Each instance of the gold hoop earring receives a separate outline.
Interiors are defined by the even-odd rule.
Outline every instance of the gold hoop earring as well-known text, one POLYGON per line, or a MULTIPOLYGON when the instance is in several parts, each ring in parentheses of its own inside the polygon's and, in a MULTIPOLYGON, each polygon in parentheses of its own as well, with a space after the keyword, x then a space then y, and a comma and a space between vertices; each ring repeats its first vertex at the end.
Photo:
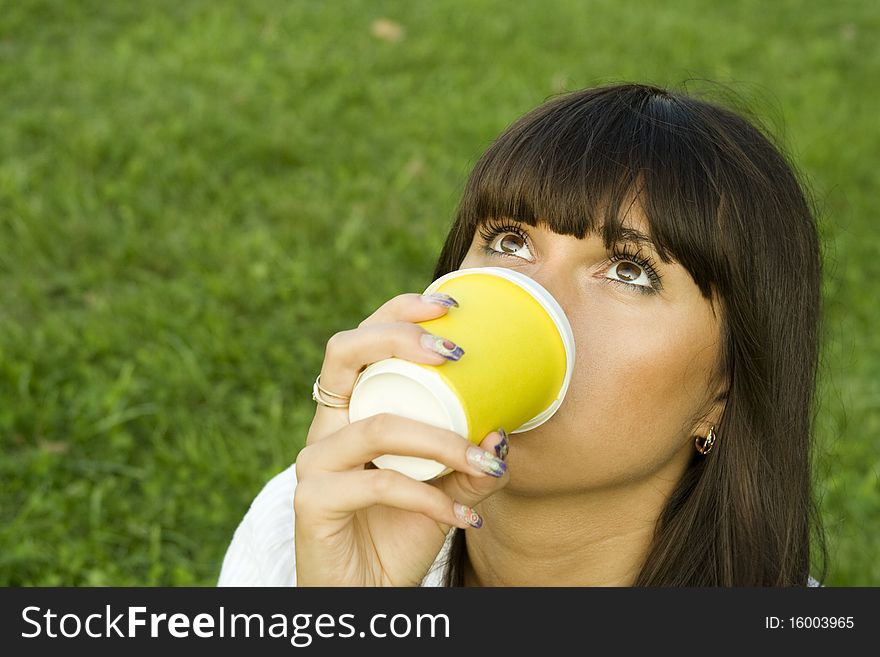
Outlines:
POLYGON ((707 454, 712 450, 716 439, 715 428, 713 425, 709 431, 705 439, 701 439, 698 435, 695 439, 695 449, 703 455, 707 454))

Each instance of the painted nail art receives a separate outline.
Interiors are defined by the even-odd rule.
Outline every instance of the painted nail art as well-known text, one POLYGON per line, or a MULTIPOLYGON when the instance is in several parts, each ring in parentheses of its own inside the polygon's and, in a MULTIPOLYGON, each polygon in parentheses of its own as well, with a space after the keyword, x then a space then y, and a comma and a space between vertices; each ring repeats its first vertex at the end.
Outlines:
POLYGON ((428 303, 432 303, 442 305, 448 307, 459 307, 458 303, 454 298, 447 294, 441 293, 422 294, 422 300, 428 303))
POLYGON ((505 460, 508 454, 509 448, 508 434, 503 428, 499 428, 497 431, 501 434, 502 438, 500 442, 494 447, 496 455, 503 461, 505 460))
POLYGON ((441 355, 449 360, 457 361, 465 354, 464 350, 453 342, 445 338, 428 333, 423 333, 420 338, 422 346, 441 355))
POLYGON ((455 502, 453 506, 455 515, 461 520, 471 526, 471 527, 478 528, 482 526, 482 519, 478 513, 473 509, 457 502, 455 502))
POLYGON ((475 445, 472 445, 467 448, 466 455, 467 462, 483 472, 495 477, 502 477, 506 471, 507 465, 499 458, 480 448, 475 445))

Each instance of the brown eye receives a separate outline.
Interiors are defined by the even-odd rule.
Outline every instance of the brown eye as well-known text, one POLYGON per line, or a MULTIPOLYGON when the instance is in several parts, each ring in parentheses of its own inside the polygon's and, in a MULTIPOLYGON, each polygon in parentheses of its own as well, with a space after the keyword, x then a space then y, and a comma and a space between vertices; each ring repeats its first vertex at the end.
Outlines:
POLYGON ((481 227, 479 234, 483 241, 482 249, 487 255, 518 258, 530 262, 534 260, 531 254, 527 234, 511 224, 495 225, 490 224, 481 227))
POLYGON ((605 272, 606 278, 642 293, 649 294, 662 290, 661 277, 657 272, 650 256, 642 256, 638 253, 632 254, 615 250, 612 256, 612 264, 605 272))
POLYGON ((500 241, 500 246, 503 251, 507 253, 514 253, 524 246, 526 246, 522 238, 513 234, 508 234, 500 241))
POLYGON ((628 282, 636 281, 642 275, 642 269, 633 263, 624 261, 619 263, 616 269, 618 276, 620 276, 621 280, 628 282))
POLYGON ((608 271, 607 277, 611 279, 639 289, 639 291, 653 290, 654 288, 646 269, 628 260, 620 260, 613 265, 608 271))

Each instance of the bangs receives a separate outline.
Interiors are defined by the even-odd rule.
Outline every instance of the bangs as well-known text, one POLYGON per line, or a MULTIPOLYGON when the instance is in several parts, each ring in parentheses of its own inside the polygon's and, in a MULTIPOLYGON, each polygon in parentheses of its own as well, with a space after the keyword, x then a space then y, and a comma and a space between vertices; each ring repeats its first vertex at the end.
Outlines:
POLYGON ((606 248, 629 240, 634 225, 633 204, 641 210, 657 255, 665 262, 680 262, 709 300, 720 273, 722 249, 718 217, 722 194, 719 156, 713 142, 700 127, 700 102, 677 98, 653 87, 635 86, 627 93, 598 89, 556 97, 513 123, 485 152, 469 176, 459 207, 459 221, 472 234, 486 220, 506 218, 573 237, 600 236, 606 248))

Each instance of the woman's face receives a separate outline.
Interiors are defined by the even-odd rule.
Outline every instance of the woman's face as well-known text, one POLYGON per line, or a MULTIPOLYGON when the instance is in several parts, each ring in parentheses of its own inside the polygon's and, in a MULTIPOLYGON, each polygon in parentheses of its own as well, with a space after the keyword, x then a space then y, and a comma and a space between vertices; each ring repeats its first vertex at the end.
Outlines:
MULTIPOLYGON (((720 319, 681 264, 663 262, 650 243, 624 242, 607 251, 599 235, 582 239, 515 222, 493 219, 478 229, 460 269, 491 266, 509 267, 529 276, 549 290, 567 314, 575 335, 577 358, 569 389, 563 404, 551 419, 529 432, 512 435, 510 452, 511 492, 541 495, 632 484, 654 477, 676 482, 694 454, 694 435, 705 436, 710 426, 718 423, 722 408, 715 374, 720 356, 720 319)), ((623 226, 646 235, 648 231, 643 216, 634 207, 623 226)))

